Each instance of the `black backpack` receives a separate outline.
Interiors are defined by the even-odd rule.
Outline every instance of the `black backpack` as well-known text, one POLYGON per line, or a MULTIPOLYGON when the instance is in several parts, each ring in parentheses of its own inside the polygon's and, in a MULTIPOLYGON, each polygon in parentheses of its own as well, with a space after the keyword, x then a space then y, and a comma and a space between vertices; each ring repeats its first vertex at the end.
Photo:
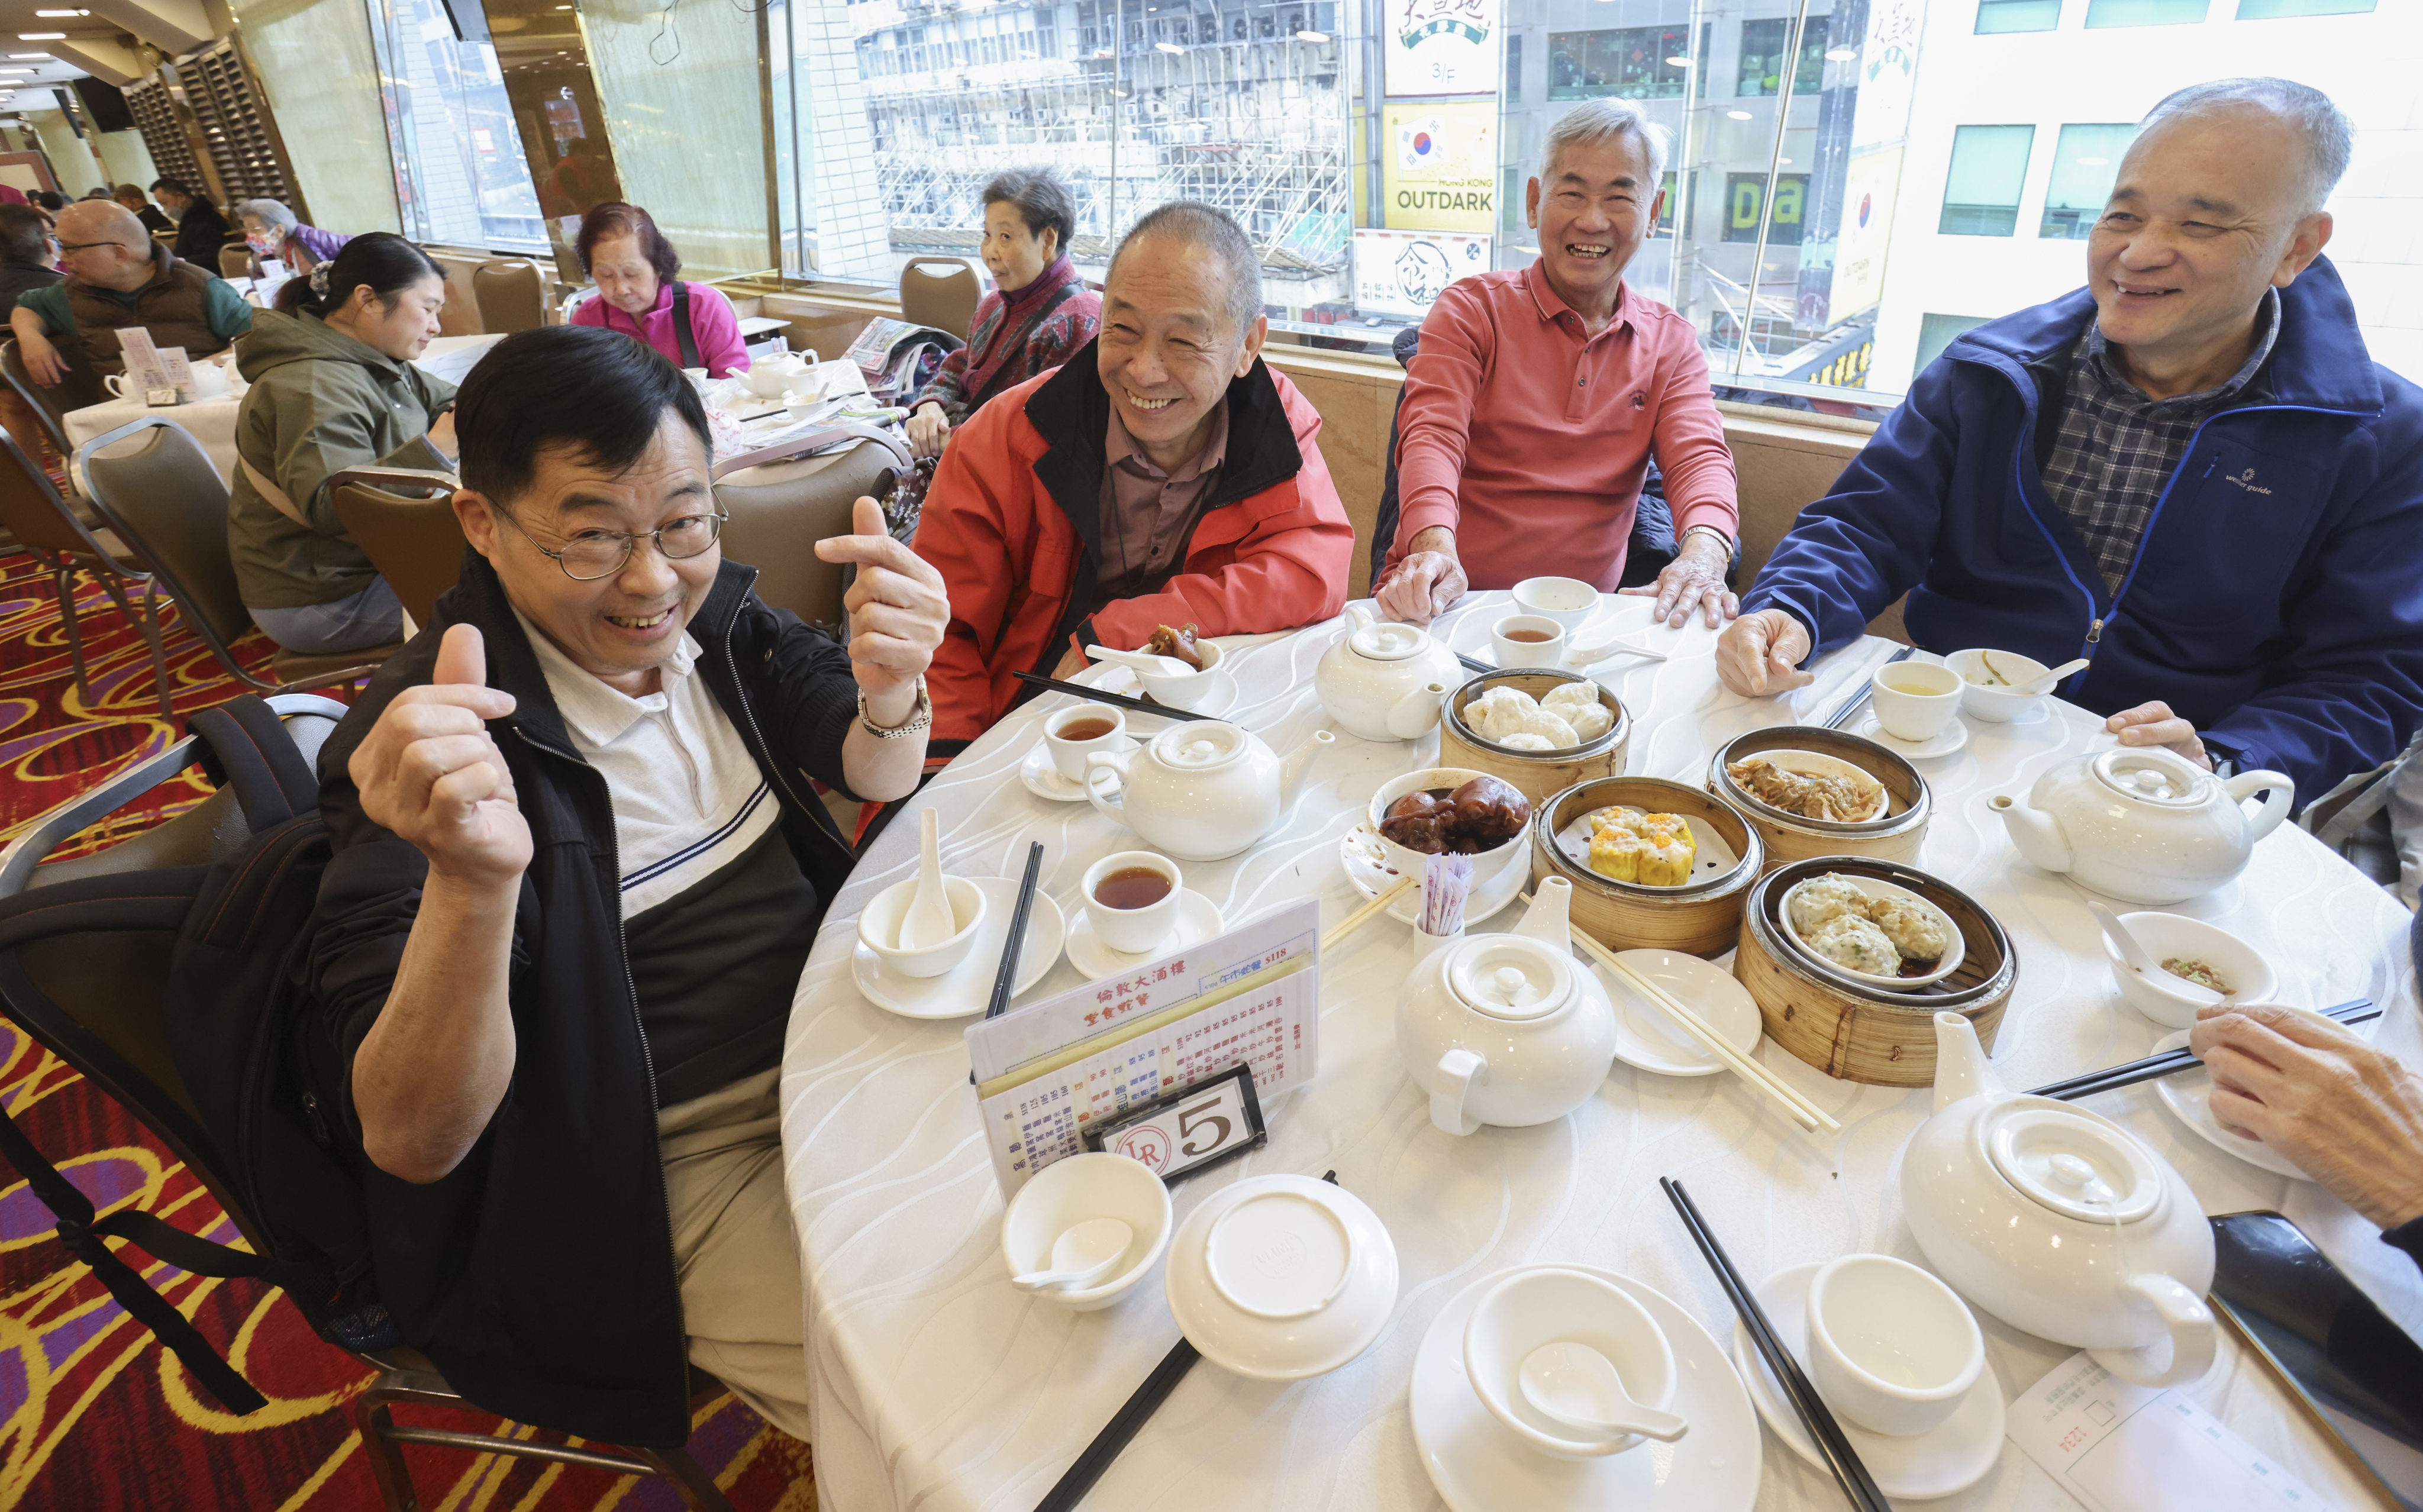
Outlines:
POLYGON ((359 1147, 347 1140, 333 1096, 342 1072, 301 987, 308 928, 331 845, 318 811, 318 780, 270 706, 249 694, 191 718, 206 774, 232 791, 250 837, 217 861, 70 879, 0 900, 0 1011, 65 1061, 117 1095, 190 1165, 259 1253, 214 1244, 132 1207, 96 1221, 95 1209, 0 1110, 0 1150, 57 1220, 58 1237, 231 1413, 249 1413, 265 1399, 216 1354, 196 1328, 101 1240, 122 1237, 176 1268, 209 1277, 260 1277, 284 1289, 322 1336, 353 1351, 385 1347, 398 1341, 371 1283, 369 1221, 356 1172, 359 1147), (56 960, 59 948, 124 951, 147 936, 167 951, 159 989, 159 1033, 182 1086, 182 1099, 38 986, 25 953, 33 948, 56 960))

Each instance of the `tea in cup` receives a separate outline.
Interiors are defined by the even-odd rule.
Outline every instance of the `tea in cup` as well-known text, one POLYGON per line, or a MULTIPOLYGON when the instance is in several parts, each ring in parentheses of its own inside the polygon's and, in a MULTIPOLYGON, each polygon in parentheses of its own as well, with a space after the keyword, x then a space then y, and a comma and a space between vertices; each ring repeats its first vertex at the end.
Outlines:
POLYGON ((1046 719, 1045 738, 1054 769, 1069 781, 1083 782, 1086 777, 1086 757, 1095 750, 1120 750, 1125 734, 1123 711, 1109 705, 1088 701, 1062 710, 1046 719))
POLYGON ((1539 615, 1513 615, 1500 620, 1492 628, 1492 641, 1501 668, 1555 667, 1561 661, 1566 646, 1565 627, 1553 619, 1539 615))
POLYGON ((1953 669, 1938 664, 1908 660, 1880 669, 1873 678, 1873 696, 1878 722, 1887 732, 1905 741, 1919 742, 1932 739, 1948 726, 1962 705, 1963 680, 1953 669))
POLYGON ((1145 953, 1164 946, 1177 928, 1182 894, 1182 875, 1176 863, 1154 852, 1132 851, 1111 854, 1089 868, 1083 878, 1084 906, 1099 938, 1112 951, 1132 954, 1145 953))
POLYGON ((1981 1375, 1985 1361, 1982 1334, 1967 1306, 1946 1284, 1925 1269, 1891 1256, 1866 1253, 1843 1256, 1817 1269, 1808 1293, 1808 1333, 1811 1377, 1821 1396, 1838 1412, 1878 1435, 1908 1437, 1928 1432, 1949 1420, 1981 1375))

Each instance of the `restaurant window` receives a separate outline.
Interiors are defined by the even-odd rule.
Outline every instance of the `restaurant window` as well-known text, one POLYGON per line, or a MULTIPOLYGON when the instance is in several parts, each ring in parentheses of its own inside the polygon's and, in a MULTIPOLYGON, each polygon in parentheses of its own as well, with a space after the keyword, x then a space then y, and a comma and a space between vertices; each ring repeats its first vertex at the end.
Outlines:
POLYGON ((1960 334, 1987 323, 1992 317, 1974 317, 1931 313, 1922 314, 1916 357, 1913 371, 1922 372, 1940 356, 1960 334))
POLYGON ((2336 14, 2368 13, 2376 10, 2376 0, 2239 0, 2236 19, 2241 21, 2336 14))
MULTIPOLYGON (((660 0, 579 0, 597 99, 604 111, 626 198, 647 209, 682 260, 688 277, 710 278, 764 270, 769 262, 766 152, 755 15, 730 6, 687 8, 673 31, 666 31, 660 0)), ((855 75, 854 49, 843 54, 855 75)))
POLYGON ((2133 123, 2064 125, 2059 135, 2038 235, 2045 238, 2083 240, 2091 234, 2110 197, 2119 163, 2138 130, 2133 123))
POLYGON ((2061 0, 1979 0, 1974 28, 1976 35, 2048 31, 2055 29, 2060 19, 2061 0))
MULTIPOLYGON (((1726 181, 1726 213, 1722 241, 1734 243, 1757 243, 1768 177, 1763 174, 1729 174, 1726 181)), ((1777 176, 1774 214, 1766 238, 1769 246, 1797 246, 1800 244, 1810 177, 1804 174, 1785 174, 1777 176)))
MULTIPOLYGON (((1736 95, 1746 97, 1776 96, 1780 93, 1784 56, 1795 18, 1787 17, 1747 21, 1743 24, 1741 51, 1738 57, 1736 95)), ((1828 18, 1819 14, 1809 17, 1793 78, 1794 94, 1802 95, 1817 90, 1822 78, 1827 46, 1828 18)))
POLYGON ((2090 0, 2083 24, 2088 28, 2124 27, 2199 24, 2206 19, 2210 0, 2090 0))
POLYGON ((416 240, 539 253, 548 250, 541 207, 480 0, 369 0, 372 48, 380 65, 381 99, 395 173, 396 199, 404 234, 416 240))
POLYGON ((1559 101, 1614 96, 1635 100, 1679 98, 1685 91, 1688 30, 1685 27, 1648 27, 1551 33, 1548 100, 1559 101))
POLYGON ((291 156, 296 188, 318 224, 352 233, 401 229, 395 183, 379 174, 362 172, 363 164, 383 160, 390 150, 380 102, 379 70, 373 55, 367 11, 351 6, 296 5, 284 0, 232 0, 231 8, 291 156))
POLYGON ((2035 128, 2027 125, 1963 125, 1956 128, 1938 232, 1948 235, 2013 236, 2035 128))

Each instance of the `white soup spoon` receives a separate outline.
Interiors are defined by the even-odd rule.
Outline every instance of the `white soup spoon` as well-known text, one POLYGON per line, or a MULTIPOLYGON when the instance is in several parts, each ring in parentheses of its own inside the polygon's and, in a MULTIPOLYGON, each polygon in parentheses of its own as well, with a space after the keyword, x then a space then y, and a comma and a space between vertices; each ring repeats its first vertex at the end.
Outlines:
POLYGON ((1099 1282, 1125 1255, 1133 1238, 1132 1227, 1122 1220, 1106 1218, 1085 1221, 1062 1232, 1053 1245, 1049 1268, 1012 1277, 1013 1286, 1031 1291, 1058 1287, 1082 1288, 1099 1282))
POLYGON ((901 919, 897 948, 910 951, 927 949, 943 944, 958 932, 956 916, 949 900, 939 856, 939 823, 937 810, 930 805, 920 811, 920 865, 915 890, 901 919))
POLYGON ((2168 993, 2198 1006, 2215 1005, 2229 1000, 2223 995, 2163 969, 2146 947, 2127 929, 2116 913, 2101 902, 2089 899, 2087 905, 2093 916, 2116 943, 2126 963, 2158 991, 2168 993))
POLYGON ((1571 1341, 1544 1345, 1526 1357, 1519 1369, 1519 1384, 1530 1407, 1561 1425, 1598 1437, 1638 1434, 1670 1442, 1681 1439, 1689 1428, 1687 1419, 1639 1403, 1629 1395, 1615 1366, 1600 1350, 1571 1341))

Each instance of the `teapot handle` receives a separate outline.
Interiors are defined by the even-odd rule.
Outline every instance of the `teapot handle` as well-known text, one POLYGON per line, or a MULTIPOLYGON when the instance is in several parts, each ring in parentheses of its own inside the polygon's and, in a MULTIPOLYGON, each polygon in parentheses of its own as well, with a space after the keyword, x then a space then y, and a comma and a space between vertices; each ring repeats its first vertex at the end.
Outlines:
POLYGON ((1479 1131, 1481 1121, 1467 1116, 1464 1110, 1471 1085, 1477 1080, 1486 1082, 1487 1064, 1483 1058, 1463 1047, 1454 1047, 1444 1053, 1436 1065, 1430 1103, 1432 1123, 1444 1132, 1464 1137, 1479 1131))
POLYGON ((1097 751, 1088 752, 1085 787, 1088 801, 1101 813, 1123 824, 1127 823, 1124 805, 1126 782, 1129 779, 1133 751, 1097 751), (1096 770, 1104 767, 1116 770, 1119 778, 1116 798, 1106 799, 1092 780, 1096 770))
POLYGON ((2214 1361, 2217 1331, 2213 1315, 2201 1299, 2169 1275, 2150 1274, 2131 1278, 2128 1288, 2155 1309, 2164 1325, 2171 1347, 2168 1365, 2158 1369, 2148 1358, 2145 1347, 2130 1349, 2111 1348, 2089 1350, 2090 1357, 2119 1378, 2150 1388, 2200 1381, 2214 1361))
POLYGON ((2241 774, 2226 780, 2223 788, 2233 802, 2239 802, 2261 789, 2263 796, 2257 810, 2248 819, 2248 839, 2250 843, 2261 839, 2286 818, 2295 800, 2293 780, 2279 772, 2264 769, 2241 774))

